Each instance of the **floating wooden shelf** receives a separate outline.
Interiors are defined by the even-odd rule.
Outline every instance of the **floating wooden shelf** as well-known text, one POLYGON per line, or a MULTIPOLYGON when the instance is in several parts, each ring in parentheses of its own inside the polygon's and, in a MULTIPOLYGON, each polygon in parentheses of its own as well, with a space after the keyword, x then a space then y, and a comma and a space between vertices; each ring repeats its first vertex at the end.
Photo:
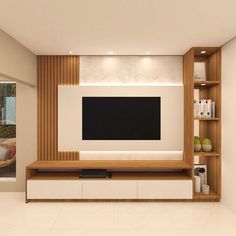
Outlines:
POLYGON ((201 88, 203 88, 213 86, 220 84, 220 81, 196 81, 195 79, 194 83, 194 87, 201 88))
POLYGON ((195 157, 196 156, 207 157, 216 157, 220 156, 220 154, 216 152, 194 152, 195 157))
POLYGON ((210 193, 208 195, 201 193, 196 193, 195 191, 194 196, 194 200, 205 201, 203 200, 208 201, 219 201, 220 197, 220 196, 215 193, 214 191, 210 190, 210 193))
POLYGON ((205 121, 218 121, 221 119, 217 118, 194 118, 194 120, 205 121))
POLYGON ((160 160, 157 161, 149 160, 100 160, 102 161, 95 160, 83 160, 79 161, 38 161, 34 162, 26 168, 31 169, 60 169, 58 170, 67 169, 102 169, 100 168, 109 169, 162 169, 191 169, 192 167, 190 164, 184 161, 174 161, 170 160, 166 161, 160 160))

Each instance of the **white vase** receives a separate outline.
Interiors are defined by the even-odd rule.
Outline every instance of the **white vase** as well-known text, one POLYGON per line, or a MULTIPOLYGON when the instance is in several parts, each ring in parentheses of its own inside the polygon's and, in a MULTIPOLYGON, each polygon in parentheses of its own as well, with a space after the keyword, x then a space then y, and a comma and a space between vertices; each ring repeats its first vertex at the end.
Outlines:
POLYGON ((194 176, 195 181, 194 182, 195 188, 195 192, 199 193, 201 190, 201 184, 200 177, 198 176, 194 176))
POLYGON ((212 145, 210 144, 211 145, 202 144, 202 148, 204 152, 210 152, 212 149, 212 145))
POLYGON ((201 144, 195 144, 194 146, 194 150, 195 152, 199 152, 201 149, 201 144))

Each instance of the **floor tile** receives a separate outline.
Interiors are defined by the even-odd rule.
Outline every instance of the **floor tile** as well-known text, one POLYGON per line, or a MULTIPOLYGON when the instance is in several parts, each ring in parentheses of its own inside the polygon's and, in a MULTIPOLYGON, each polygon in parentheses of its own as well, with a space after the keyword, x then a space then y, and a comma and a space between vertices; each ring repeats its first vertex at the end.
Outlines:
POLYGON ((36 202, 25 204, 24 199, 24 193, 0 193, 0 234, 6 236, 75 236, 88 236, 92 235, 101 236, 196 236, 236 236, 236 216, 221 203, 206 203, 160 202, 36 202))

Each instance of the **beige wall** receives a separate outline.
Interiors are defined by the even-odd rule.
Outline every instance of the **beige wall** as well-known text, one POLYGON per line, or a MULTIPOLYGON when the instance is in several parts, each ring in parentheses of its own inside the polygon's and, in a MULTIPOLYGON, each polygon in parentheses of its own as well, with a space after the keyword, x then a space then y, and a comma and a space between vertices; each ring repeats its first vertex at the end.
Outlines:
POLYGON ((36 60, 36 56, 31 52, 15 40, 5 33, 0 29, 0 72, 24 81, 34 85, 36 85, 36 66, 37 68, 36 60))
POLYGON ((236 111, 235 107, 236 101, 236 63, 236 37, 222 48, 222 201, 232 210, 236 213, 236 157, 235 153, 236 143, 236 123, 235 125, 236 117, 236 111))
POLYGON ((98 84, 99 85, 116 85, 123 84, 121 85, 133 84, 137 85, 146 83, 147 84, 172 84, 183 84, 183 56, 80 56, 80 85, 86 85, 90 84, 94 85, 98 84))
MULTIPOLYGON (((25 166, 36 159, 36 153, 37 145, 36 147, 37 117, 37 91, 36 87, 29 86, 20 82, 17 82, 16 101, 16 125, 17 141, 17 149, 16 182, 0 182, 0 191, 24 191, 25 166)), ((2 31, 0 29, 0 73, 12 76, 25 82, 35 85, 37 80, 36 76, 37 70, 37 63, 36 56, 16 41, 2 31)))

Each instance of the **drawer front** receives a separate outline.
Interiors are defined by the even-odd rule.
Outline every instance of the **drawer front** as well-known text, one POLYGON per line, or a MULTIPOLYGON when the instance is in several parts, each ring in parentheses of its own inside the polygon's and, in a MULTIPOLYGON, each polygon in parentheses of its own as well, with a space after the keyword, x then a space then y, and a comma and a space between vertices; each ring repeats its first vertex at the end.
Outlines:
POLYGON ((138 181, 138 199, 192 199, 193 190, 192 187, 192 180, 151 180, 149 181, 138 181))
POLYGON ((97 181, 84 181, 83 184, 83 199, 137 199, 137 182, 135 181, 112 181, 106 180, 104 181, 101 180, 97 181))
POLYGON ((27 183, 27 198, 30 199, 81 199, 82 197, 82 185, 80 181, 76 180, 28 180, 27 183))

